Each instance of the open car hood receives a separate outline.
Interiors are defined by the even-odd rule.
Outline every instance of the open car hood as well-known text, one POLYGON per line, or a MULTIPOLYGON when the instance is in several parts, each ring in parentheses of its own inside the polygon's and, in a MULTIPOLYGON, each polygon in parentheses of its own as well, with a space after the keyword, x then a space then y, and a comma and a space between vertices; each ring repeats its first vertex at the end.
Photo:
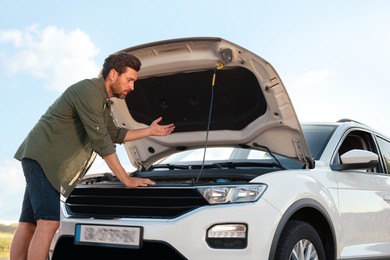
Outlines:
POLYGON ((124 100, 114 98, 111 106, 115 122, 118 126, 134 129, 146 127, 155 119, 162 116, 162 124, 175 123, 175 130, 170 136, 156 137, 149 137, 125 143, 125 148, 132 165, 139 169, 146 169, 157 160, 176 152, 194 148, 218 146, 246 147, 254 149, 261 149, 265 147, 270 151, 305 163, 308 168, 313 167, 313 162, 299 122, 287 92, 276 71, 267 61, 242 47, 220 38, 184 38, 150 43, 121 50, 130 52, 141 60, 142 66, 135 84, 135 90, 129 93, 124 100))

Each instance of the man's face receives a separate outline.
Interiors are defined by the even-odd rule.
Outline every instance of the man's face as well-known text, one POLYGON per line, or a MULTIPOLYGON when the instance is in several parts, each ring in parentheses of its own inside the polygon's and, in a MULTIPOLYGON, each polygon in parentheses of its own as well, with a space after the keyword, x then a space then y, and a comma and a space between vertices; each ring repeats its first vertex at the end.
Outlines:
POLYGON ((137 79, 138 72, 133 69, 129 67, 127 67, 125 72, 120 75, 119 74, 119 73, 114 70, 114 79, 111 84, 111 91, 113 96, 122 99, 124 99, 129 92, 134 90, 134 83, 137 79))

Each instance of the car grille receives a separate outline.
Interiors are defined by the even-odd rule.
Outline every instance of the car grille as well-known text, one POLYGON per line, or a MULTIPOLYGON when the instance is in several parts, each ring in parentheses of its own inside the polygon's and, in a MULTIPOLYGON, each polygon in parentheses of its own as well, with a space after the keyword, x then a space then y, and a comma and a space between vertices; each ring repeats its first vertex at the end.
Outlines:
POLYGON ((145 187, 141 188, 120 188, 76 188, 66 200, 66 208, 70 217, 84 217, 107 218, 125 217, 140 218, 174 218, 205 205, 209 205, 207 201, 203 198, 197 190, 193 188, 170 188, 145 187))

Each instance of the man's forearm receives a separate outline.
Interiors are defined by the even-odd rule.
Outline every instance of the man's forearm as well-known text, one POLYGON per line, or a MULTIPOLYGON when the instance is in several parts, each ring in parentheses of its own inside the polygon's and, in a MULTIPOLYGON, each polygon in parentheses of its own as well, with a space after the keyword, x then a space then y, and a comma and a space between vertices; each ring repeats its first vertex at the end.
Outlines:
POLYGON ((116 153, 115 153, 107 155, 103 158, 109 167, 119 180, 126 186, 132 188, 137 187, 141 187, 150 185, 154 185, 155 183, 149 179, 146 178, 130 177, 121 164, 118 157, 116 153))
POLYGON ((145 137, 150 136, 150 131, 149 127, 144 128, 132 130, 128 130, 125 136, 124 141, 124 142, 131 141, 138 139, 144 138, 145 137))
POLYGON ((108 166, 111 170, 116 176, 119 180, 127 186, 127 182, 128 183, 130 178, 125 170, 121 164, 118 157, 116 153, 115 153, 107 155, 103 158, 108 166))

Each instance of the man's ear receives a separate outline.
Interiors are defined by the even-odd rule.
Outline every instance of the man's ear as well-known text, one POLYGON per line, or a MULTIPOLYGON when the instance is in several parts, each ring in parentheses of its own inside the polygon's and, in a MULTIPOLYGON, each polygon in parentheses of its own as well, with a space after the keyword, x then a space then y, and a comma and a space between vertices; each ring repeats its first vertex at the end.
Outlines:
POLYGON ((111 69, 109 73, 109 76, 110 80, 113 80, 111 81, 115 80, 115 79, 117 75, 117 71, 115 69, 111 69))

